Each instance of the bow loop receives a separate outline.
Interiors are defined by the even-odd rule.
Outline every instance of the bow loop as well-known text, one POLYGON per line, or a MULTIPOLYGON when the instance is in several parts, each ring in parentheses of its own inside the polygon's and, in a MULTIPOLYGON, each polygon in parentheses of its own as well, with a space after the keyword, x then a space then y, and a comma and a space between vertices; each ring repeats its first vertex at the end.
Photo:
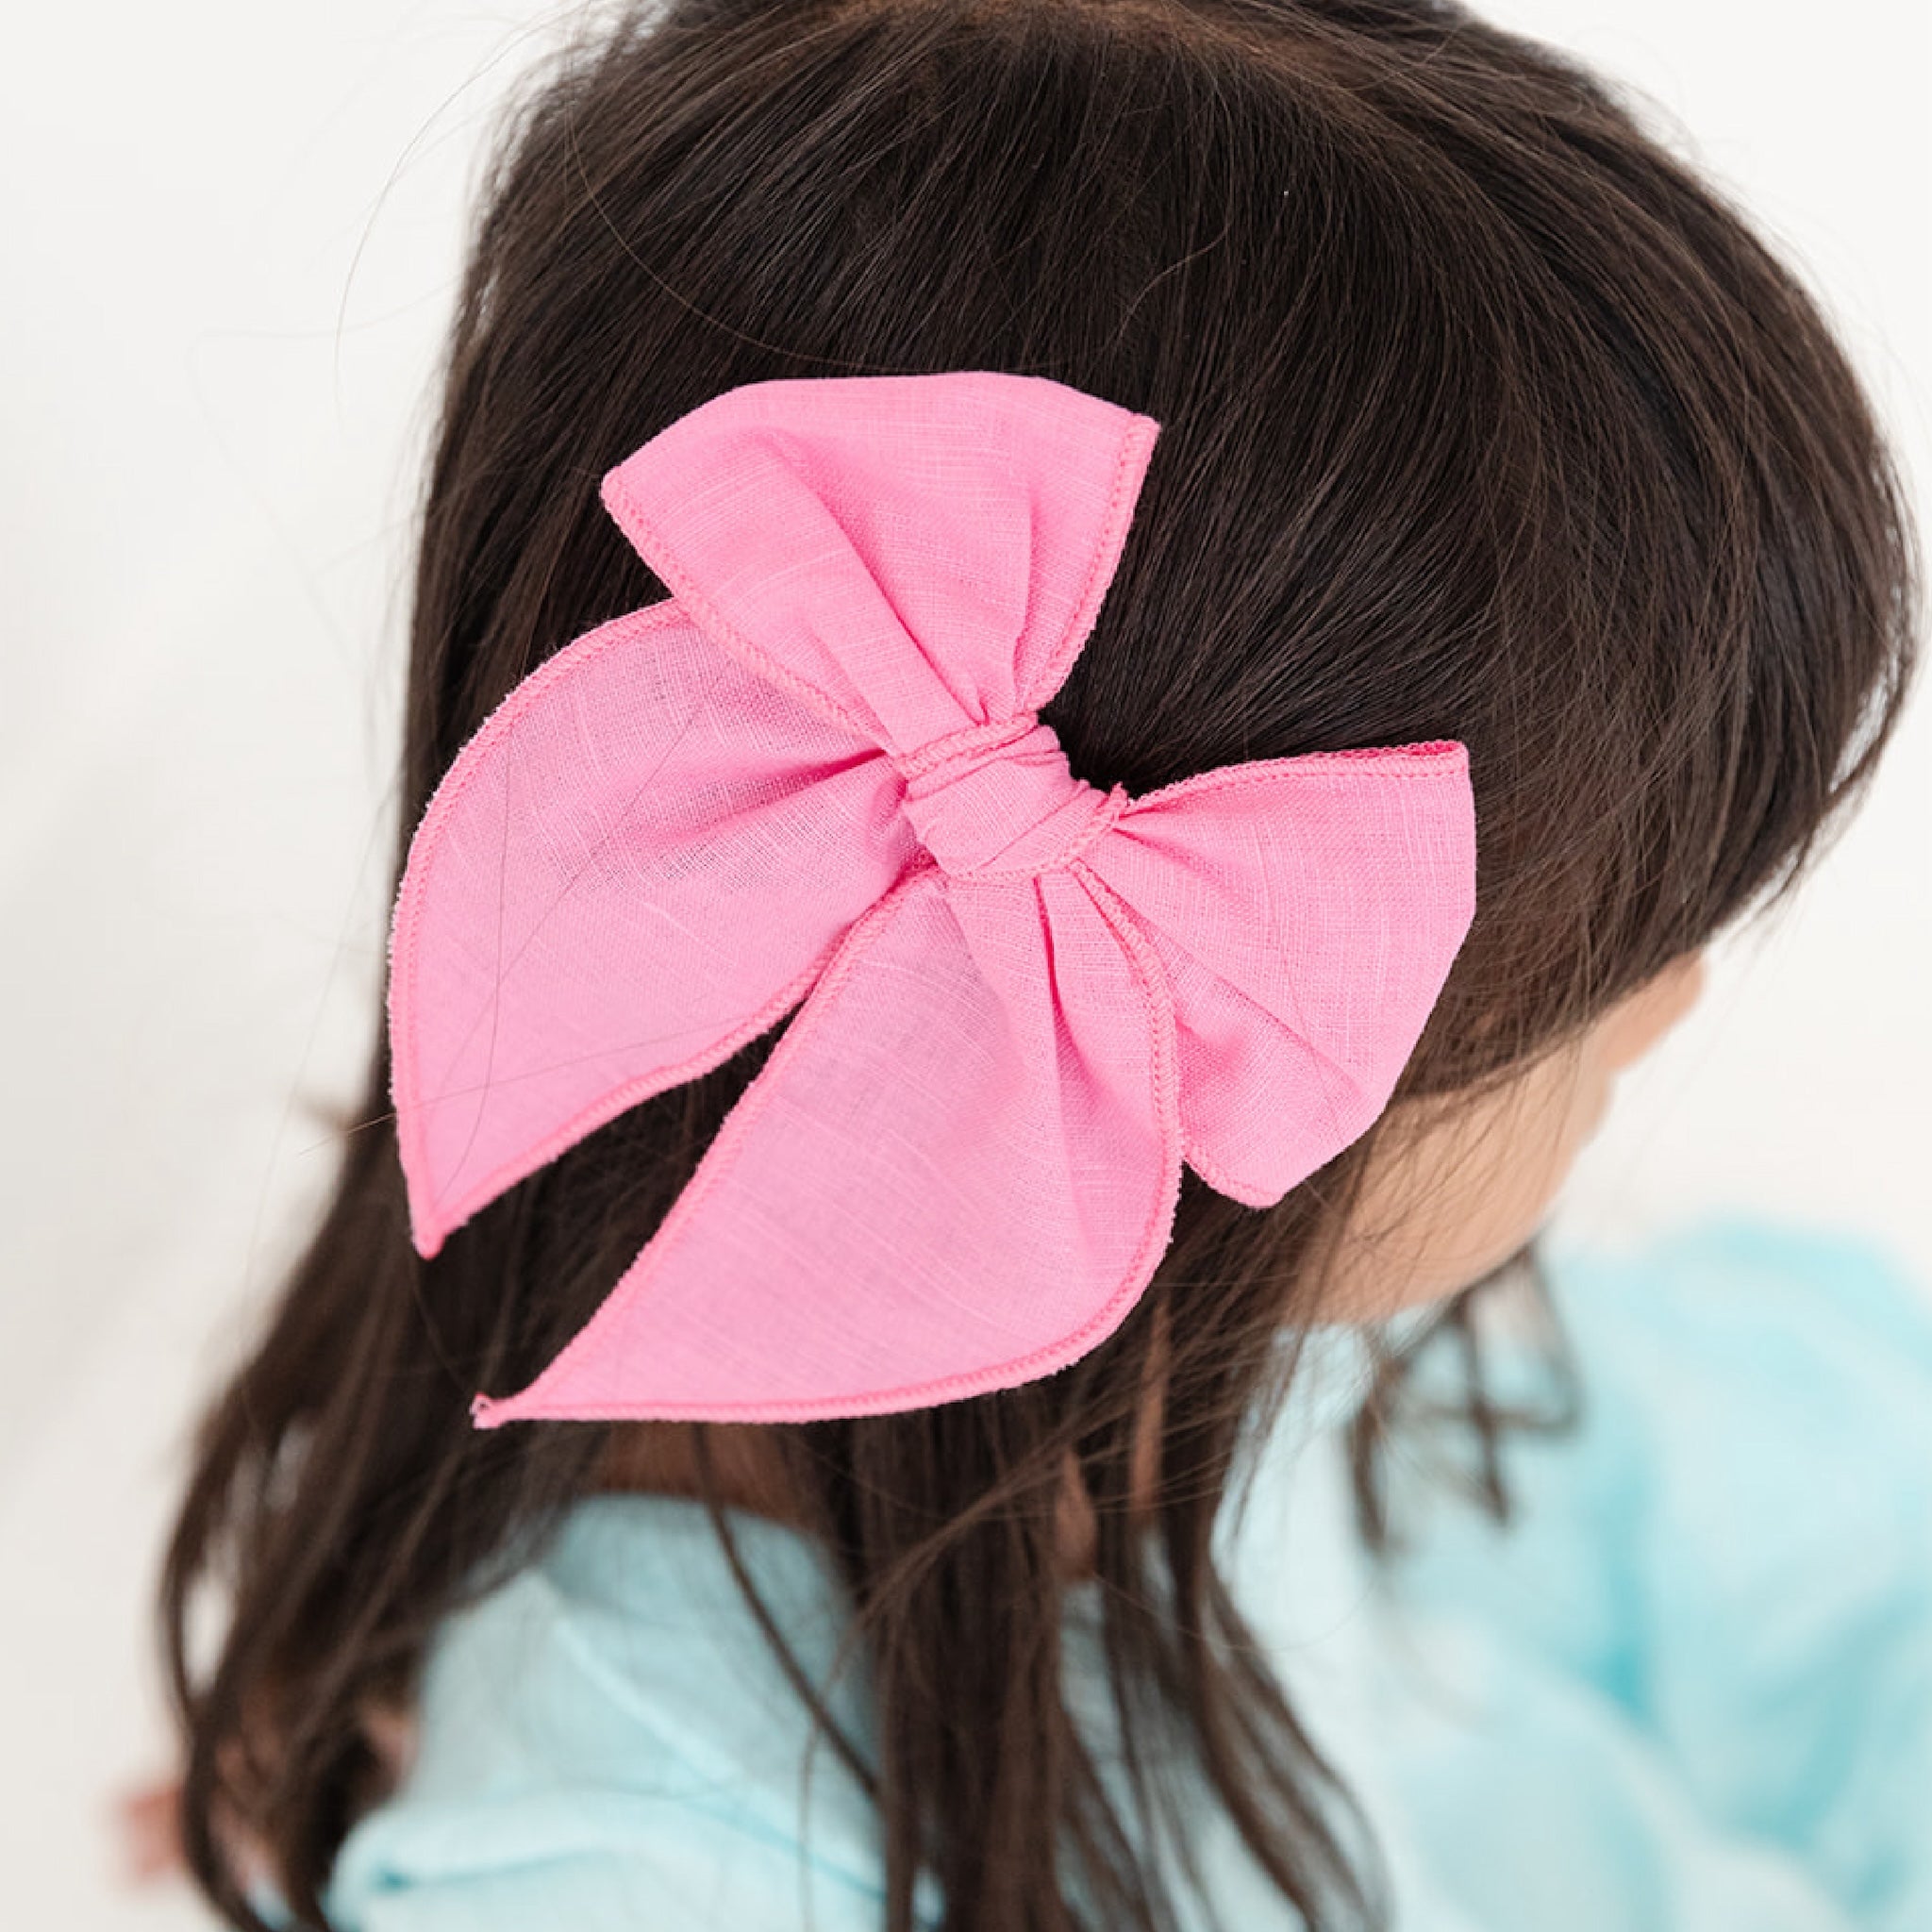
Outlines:
POLYGON ((604 477, 599 493, 615 522, 705 634, 814 712, 897 758, 970 725, 1001 724, 1043 704, 1059 689, 1091 628, 1112 575, 1159 425, 1151 419, 1044 377, 966 371, 932 375, 778 379, 728 390, 672 423, 604 477))

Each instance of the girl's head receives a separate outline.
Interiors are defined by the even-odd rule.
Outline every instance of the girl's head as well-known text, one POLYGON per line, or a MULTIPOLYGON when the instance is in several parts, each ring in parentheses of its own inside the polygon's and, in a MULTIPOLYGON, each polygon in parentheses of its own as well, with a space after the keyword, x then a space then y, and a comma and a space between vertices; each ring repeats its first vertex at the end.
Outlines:
POLYGON ((1607 1008, 1557 1050, 1533 1058, 1516 1075, 1473 1098, 1457 1092, 1403 1104, 1390 1113, 1335 1243, 1315 1314, 1330 1322, 1374 1320, 1463 1290, 1499 1270, 1530 1241, 1579 1151, 1606 1115, 1617 1075, 1652 1048, 1688 1011, 1704 990, 1705 955, 1689 951, 1607 1008))
MULTIPOLYGON (((1158 1890, 1108 1814, 1059 1697, 1060 1502, 1077 1474, 1123 1723, 1176 1740, 1311 1925, 1366 1896, 1317 1800, 1332 1777, 1258 1659, 1210 1558, 1214 1521, 1283 1391, 1273 1337, 1310 1321, 1434 1295, 1469 1341, 1473 1302, 1533 1257, 1538 1185, 1459 1252, 1425 1230, 1494 1134, 1510 1167, 1553 1121, 1552 1184, 1621 1058, 1674 1012, 1709 937, 1790 889, 1868 778, 1897 717, 1915 653, 1919 561, 1888 449, 1819 308, 1732 208, 1643 135, 1603 85, 1552 52, 1425 0, 675 1, 588 36, 522 97, 485 184, 423 501, 395 866, 440 776, 506 691, 591 625, 665 595, 597 502, 603 472, 706 397, 763 378, 995 368, 1046 375, 1155 417, 1162 427, 1118 571, 1071 676, 1042 711, 1080 778, 1134 792, 1241 760, 1453 738, 1468 746, 1480 850, 1475 918, 1387 1113, 1272 1210, 1252 1210, 1184 1175, 1172 1243, 1141 1303, 1101 1347, 1055 1376, 926 1411, 756 1429, 761 1456, 837 1560, 858 1610, 877 1736, 832 1741, 878 1797, 892 1924, 906 1926, 915 1867, 939 1874, 954 1929, 1068 1925, 1069 1859, 1108 1926, 1165 1924, 1158 1890)), ((521 1387, 556 1355, 645 1243, 785 1023, 708 1074, 625 1112, 485 1208, 425 1264, 410 1248, 377 1008, 367 1091, 328 1209, 250 1353, 208 1415, 162 1587, 166 1636, 189 1739, 188 1852, 233 1922, 252 1924, 208 1833, 217 1798, 267 1841, 293 1904, 307 1915, 375 1767, 358 1709, 405 1693, 436 1620, 515 1563, 635 1438, 610 1424, 470 1424, 471 1392, 521 1387), (217 1574, 233 1596, 225 1640, 205 1671, 185 1654, 192 1591, 217 1574)), ((703 1482, 719 1431, 675 1427, 703 1482)))

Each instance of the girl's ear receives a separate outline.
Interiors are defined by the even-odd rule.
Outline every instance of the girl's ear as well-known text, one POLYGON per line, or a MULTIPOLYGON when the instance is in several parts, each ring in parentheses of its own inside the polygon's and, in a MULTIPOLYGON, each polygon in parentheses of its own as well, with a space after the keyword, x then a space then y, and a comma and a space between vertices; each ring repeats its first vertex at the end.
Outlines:
POLYGON ((1678 958, 1605 1015, 1599 1050, 1604 1063, 1612 1070, 1628 1065, 1642 1056, 1688 1012, 1701 995, 1706 982, 1706 953, 1702 948, 1678 958))

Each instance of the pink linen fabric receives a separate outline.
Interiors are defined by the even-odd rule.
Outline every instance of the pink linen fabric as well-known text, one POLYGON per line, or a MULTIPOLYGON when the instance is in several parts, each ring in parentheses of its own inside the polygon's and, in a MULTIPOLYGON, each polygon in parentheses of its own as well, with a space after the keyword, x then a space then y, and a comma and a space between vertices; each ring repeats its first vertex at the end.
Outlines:
POLYGON ((425 1258, 487 1203, 625 1109, 708 1071, 799 1008, 656 1233, 590 1321, 525 1390, 473 1405, 479 1427, 532 1418, 791 1420, 890 1412, 1024 1383, 1078 1359, 1124 1319, 1170 1241, 1183 1159, 1218 1192, 1266 1208, 1358 1136, 1384 1108, 1474 917, 1476 845, 1466 747, 1452 740, 1237 763, 1135 797, 1081 782, 1037 709, 1064 683, 1113 576, 1158 432, 1156 421, 1047 378, 963 370, 932 375, 774 380, 726 391, 673 423, 602 478, 603 505, 671 594, 577 637, 513 689, 455 759, 414 833, 390 930, 392 1090, 415 1246, 425 1258))

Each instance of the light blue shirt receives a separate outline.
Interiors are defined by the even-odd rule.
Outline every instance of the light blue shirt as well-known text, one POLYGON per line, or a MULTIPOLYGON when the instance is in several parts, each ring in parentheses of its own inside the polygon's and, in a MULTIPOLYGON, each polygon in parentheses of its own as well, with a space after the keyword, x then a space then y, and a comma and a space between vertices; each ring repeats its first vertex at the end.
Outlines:
MULTIPOLYGON (((1357 1336, 1321 1329, 1283 1420, 1262 1445, 1247 1507, 1217 1531, 1234 1587, 1314 1738, 1361 1799, 1386 1860, 1403 1932, 1932 1932, 1932 1295, 1869 1242, 1736 1219, 1704 1223, 1627 1256, 1553 1253, 1552 1291, 1584 1378, 1585 1414, 1572 1437, 1505 1436, 1505 1475, 1521 1515, 1506 1529, 1401 1450, 1390 1459, 1391 1507, 1413 1546, 1383 1570, 1357 1541, 1341 1429, 1366 1374, 1357 1336)), ((597 1494, 575 1507, 548 1556, 441 1626, 425 1665, 418 1757, 401 1790, 350 1830, 326 1901, 340 1932, 874 1932, 883 1922, 881 1854, 871 1808, 829 1742, 820 1741, 800 1805, 808 1717, 741 1601, 701 1505, 674 1497, 597 1494)), ((817 1684, 825 1684, 837 1635, 833 1581, 815 1547, 784 1526, 734 1511, 741 1548, 817 1684)), ((1228 1932, 1285 1932, 1298 1924, 1205 1793, 1193 1842, 1228 1932)), ((1068 1694, 1105 1755, 1111 1738, 1090 1585, 1069 1607, 1068 1694)), ((1490 1386, 1541 1399, 1527 1344, 1499 1337, 1490 1386)), ((862 1741, 864 1706, 850 1672, 826 1694, 862 1741)), ((1424 1388, 1453 1389, 1449 1349, 1435 1349, 1424 1388)), ((923 1925, 940 1922, 930 1883, 919 1893, 923 1925)), ((1190 1928, 1213 1922, 1181 1894, 1190 1928)))

